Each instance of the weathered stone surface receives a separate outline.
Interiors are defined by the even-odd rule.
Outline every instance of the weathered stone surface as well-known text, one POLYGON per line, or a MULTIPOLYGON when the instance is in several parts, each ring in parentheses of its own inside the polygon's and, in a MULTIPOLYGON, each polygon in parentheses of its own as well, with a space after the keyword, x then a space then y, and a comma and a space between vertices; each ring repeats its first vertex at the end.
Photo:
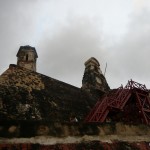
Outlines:
POLYGON ((24 143, 18 144, 2 144, 0 145, 0 149, 9 150, 149 150, 150 148, 149 143, 147 142, 137 142, 139 143, 133 142, 135 143, 125 142, 113 141, 112 143, 96 141, 86 142, 82 141, 84 142, 79 143, 61 144, 50 145, 36 144, 27 143, 23 144, 24 143))
POLYGON ((22 46, 20 47, 18 52, 17 55, 18 58, 17 63, 18 66, 23 67, 30 70, 35 71, 36 71, 36 60, 38 56, 35 48, 28 45, 26 46, 22 46))
MULTIPOLYGON (((99 98, 106 92, 110 90, 106 80, 100 69, 100 63, 94 58, 89 59, 85 64, 85 70, 83 80, 83 84, 81 89, 68 84, 46 76, 36 72, 36 64, 37 54, 35 48, 28 46, 20 47, 17 55, 18 59, 17 65, 10 65, 8 69, 0 76, 0 149, 18 149, 30 150, 33 149, 44 150, 48 149, 67 150, 89 150, 102 150, 150 150, 150 130, 149 126, 139 125, 129 125, 111 122, 102 124, 88 124, 83 122, 86 116, 99 98), (78 122, 70 122, 71 118, 77 118, 78 122)), ((119 113, 117 115, 122 116, 119 113)))
POLYGON ((0 113, 1 119, 8 120, 44 120, 66 122, 70 121, 70 116, 76 116, 79 121, 83 121, 86 115, 93 106, 97 100, 96 98, 81 89, 65 83, 46 76, 15 65, 10 65, 9 69, 4 72, 0 77, 0 113))
POLYGON ((99 62, 93 57, 90 58, 90 59, 85 62, 85 69, 83 78, 82 83, 82 88, 85 90, 87 90, 91 92, 94 90, 95 91, 97 90, 98 92, 102 91, 103 92, 108 92, 110 89, 106 80, 103 74, 102 75, 102 71, 101 71, 99 62))

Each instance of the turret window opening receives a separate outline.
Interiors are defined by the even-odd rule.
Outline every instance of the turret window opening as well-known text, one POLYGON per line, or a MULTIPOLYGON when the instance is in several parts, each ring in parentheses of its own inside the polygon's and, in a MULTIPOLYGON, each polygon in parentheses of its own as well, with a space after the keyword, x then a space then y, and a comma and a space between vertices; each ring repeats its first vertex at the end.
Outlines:
POLYGON ((26 54, 26 61, 28 61, 28 54, 26 54))

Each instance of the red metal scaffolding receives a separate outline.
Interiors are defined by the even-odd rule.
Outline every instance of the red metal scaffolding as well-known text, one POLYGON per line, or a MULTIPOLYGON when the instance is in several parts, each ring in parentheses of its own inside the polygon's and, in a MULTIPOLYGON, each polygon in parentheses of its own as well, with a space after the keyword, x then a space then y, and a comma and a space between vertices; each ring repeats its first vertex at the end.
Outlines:
POLYGON ((146 87, 147 86, 138 83, 134 81, 130 80, 124 88, 122 87, 124 86, 119 87, 116 91, 109 94, 108 94, 98 101, 96 104, 87 116, 85 120, 85 122, 102 122, 106 121, 106 119, 109 113, 115 110, 124 112, 123 111, 125 106, 129 100, 135 99, 135 107, 137 108, 141 122, 142 123, 149 125, 150 125, 150 101, 149 92, 146 87))

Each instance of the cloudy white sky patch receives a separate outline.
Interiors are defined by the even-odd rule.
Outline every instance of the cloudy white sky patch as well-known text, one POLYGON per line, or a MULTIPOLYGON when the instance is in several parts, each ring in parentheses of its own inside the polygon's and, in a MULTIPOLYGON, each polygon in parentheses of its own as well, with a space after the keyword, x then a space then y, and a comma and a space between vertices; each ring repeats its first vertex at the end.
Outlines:
POLYGON ((6 70, 11 63, 16 63, 16 54, 20 46, 26 45, 30 45, 36 48, 39 56, 37 63, 37 71, 52 77, 74 85, 80 87, 82 83, 82 78, 84 70, 84 63, 88 58, 93 57, 97 58, 100 62, 102 71, 104 72, 105 65, 107 61, 108 66, 106 74, 107 81, 111 88, 119 87, 121 83, 126 84, 127 80, 132 78, 132 79, 146 84, 150 89, 150 70, 149 72, 150 63, 149 59, 150 53, 150 0, 78 0, 4 0, 0 0, 0 50, 1 53, 0 58, 0 65, 1 63, 0 71, 1 73, 6 70))

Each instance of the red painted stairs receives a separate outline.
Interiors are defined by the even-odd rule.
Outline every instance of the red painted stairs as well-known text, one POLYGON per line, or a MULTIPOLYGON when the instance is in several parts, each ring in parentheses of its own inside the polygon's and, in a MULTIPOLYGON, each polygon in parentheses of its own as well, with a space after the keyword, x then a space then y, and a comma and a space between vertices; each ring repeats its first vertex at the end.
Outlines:
POLYGON ((139 112, 139 116, 141 116, 141 122, 145 124, 150 125, 150 101, 149 92, 146 87, 146 86, 136 82, 132 80, 131 79, 123 89, 123 86, 119 87, 115 92, 110 93, 106 95, 96 103, 96 104, 92 109, 85 119, 85 122, 93 122, 97 123, 101 122, 101 123, 106 121, 106 119, 109 113, 115 109, 122 111, 124 108, 124 107, 131 97, 133 94, 136 100, 136 107, 138 107, 139 112))

